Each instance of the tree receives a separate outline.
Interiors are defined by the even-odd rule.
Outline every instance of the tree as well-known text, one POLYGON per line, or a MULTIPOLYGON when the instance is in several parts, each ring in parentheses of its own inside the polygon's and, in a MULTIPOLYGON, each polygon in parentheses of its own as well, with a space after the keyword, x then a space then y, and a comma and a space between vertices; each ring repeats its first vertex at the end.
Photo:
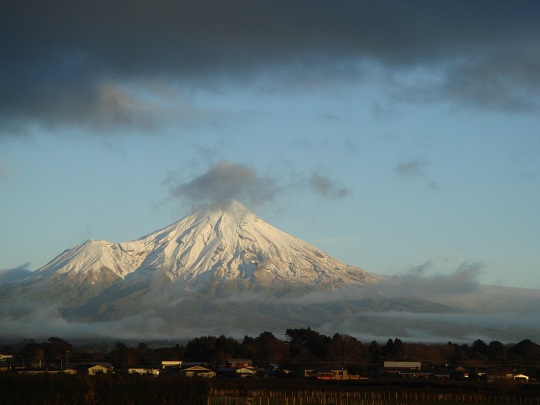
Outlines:
POLYGON ((44 343, 43 346, 45 354, 45 358, 48 360, 53 360, 59 358, 64 359, 66 355, 66 352, 73 353, 74 351, 73 345, 67 341, 57 337, 50 337, 47 342, 44 343))
POLYGON ((489 354, 489 348, 487 344, 482 340, 478 339, 473 342, 472 346, 472 350, 476 351, 479 354, 484 357, 487 357, 489 354))
POLYGON ((396 360, 401 360, 404 354, 404 350, 402 341, 398 338, 393 339, 388 339, 384 349, 384 354, 387 359, 396 360))
POLYGON ((506 348, 501 342, 497 341, 493 341, 489 343, 488 352, 489 358, 492 360, 501 360, 506 358, 507 354, 507 350, 506 348))
POLYGON ((312 330, 308 327, 307 329, 303 328, 299 329, 286 329, 286 335, 289 340, 290 355, 292 358, 297 357, 301 354, 304 359, 311 358, 311 360, 315 360, 326 359, 328 346, 331 340, 328 336, 322 335, 317 332, 312 330))
POLYGON ((107 356, 110 361, 120 368, 135 364, 137 361, 135 350, 126 346, 125 343, 117 342, 114 350, 107 356))
POLYGON ((27 367, 31 362, 38 362, 43 364, 45 359, 44 352, 42 345, 35 343, 27 343, 23 348, 18 354, 18 358, 19 356, 27 367))
POLYGON ((277 338, 270 332, 263 332, 254 340, 255 346, 259 354, 259 358, 265 363, 278 363, 285 357, 288 350, 287 344, 277 338))
POLYGON ((362 343, 355 338, 347 335, 341 335, 336 333, 332 338, 330 345, 330 351, 331 357, 339 366, 344 367, 351 364, 357 364, 362 362, 364 357, 362 343))
POLYGON ((137 362, 142 363, 146 363, 150 362, 153 358, 153 350, 149 348, 147 344, 145 343, 139 343, 135 352, 135 356, 137 360, 137 362))
POLYGON ((521 360, 532 362, 536 361, 540 359, 540 346, 528 339, 526 339, 511 347, 508 351, 508 353, 512 354, 516 359, 521 360))
POLYGON ((371 361, 378 361, 380 358, 381 354, 381 350, 377 341, 372 341, 369 346, 368 353, 369 351, 369 356, 371 361))
POLYGON ((394 341, 394 350, 393 355, 395 360, 402 360, 404 355, 404 349, 402 341, 398 338, 395 338, 394 341))

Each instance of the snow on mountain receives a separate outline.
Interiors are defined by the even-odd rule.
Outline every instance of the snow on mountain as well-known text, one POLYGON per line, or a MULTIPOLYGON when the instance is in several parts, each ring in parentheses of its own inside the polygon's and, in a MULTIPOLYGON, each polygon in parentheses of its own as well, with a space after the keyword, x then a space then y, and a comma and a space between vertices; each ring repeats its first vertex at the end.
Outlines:
MULTIPOLYGON (((474 308, 495 308, 492 304, 505 294, 494 289, 487 300, 479 288, 464 295, 448 296, 446 301, 428 294, 428 300, 411 295, 410 283, 389 284, 383 277, 375 278, 361 269, 344 264, 311 245, 281 231, 262 220, 235 200, 222 204, 211 204, 162 229, 136 240, 114 244, 101 240, 91 240, 65 251, 37 271, 0 285, 0 330, 22 331, 29 327, 34 328, 34 333, 58 334, 61 329, 68 335, 96 333, 102 336, 151 336, 155 338, 227 333, 242 336, 263 330, 282 331, 288 328, 311 326, 334 332, 339 330, 354 334, 369 331, 370 336, 407 336, 411 333, 427 336, 461 337, 474 332, 477 336, 490 335, 498 339, 509 339, 516 333, 529 333, 533 318, 523 318, 521 326, 500 327, 497 316, 490 322, 484 313, 467 318, 458 304, 472 303, 474 308)), ((522 300, 534 314, 533 294, 522 300)), ((509 308, 507 299, 497 303, 502 311, 509 308)))
POLYGON ((207 205, 173 224, 134 241, 115 244, 100 240, 91 240, 65 251, 9 291, 12 297, 27 297, 32 300, 46 299, 70 308, 84 308, 89 315, 93 311, 122 313, 125 308, 141 305, 151 307, 153 302, 169 305, 194 294, 219 297, 235 296, 240 292, 266 295, 270 297, 299 296, 312 291, 341 289, 346 286, 362 286, 377 281, 374 277, 359 268, 346 265, 314 247, 273 227, 255 215, 236 200, 225 203, 207 205))
POLYGON ((236 200, 220 204, 212 204, 202 208, 181 220, 159 231, 153 233, 139 240, 149 253, 136 271, 145 272, 158 271, 163 273, 173 282, 197 288, 208 288, 213 291, 218 291, 226 285, 234 283, 238 289, 263 289, 277 292, 292 287, 312 287, 339 288, 347 284, 363 285, 376 280, 362 269, 343 264, 316 248, 273 227, 252 213, 236 200))
POLYGON ((90 277, 94 277, 95 281, 99 281, 99 270, 103 271, 107 270, 116 276, 122 278, 127 274, 133 271, 134 267, 138 264, 137 257, 124 250, 122 244, 113 244, 106 241, 98 240, 88 240, 82 244, 65 251, 35 273, 38 278, 70 276, 77 274, 83 274, 90 277))

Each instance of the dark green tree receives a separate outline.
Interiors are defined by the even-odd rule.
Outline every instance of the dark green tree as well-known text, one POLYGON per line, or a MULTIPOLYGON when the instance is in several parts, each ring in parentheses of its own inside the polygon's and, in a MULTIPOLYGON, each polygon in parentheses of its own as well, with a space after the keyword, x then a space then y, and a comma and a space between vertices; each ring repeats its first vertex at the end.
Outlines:
POLYGON ((51 337, 41 346, 43 346, 45 358, 48 360, 53 360, 58 358, 65 359, 67 353, 74 354, 74 348, 72 344, 67 341, 57 337, 51 337))
POLYGON ((381 350, 379 345, 377 341, 372 341, 369 346, 368 353, 369 351, 369 357, 370 361, 379 361, 381 357, 381 350))
POLYGON ((311 360, 317 360, 326 359, 328 354, 329 344, 331 340, 329 337, 312 330, 309 328, 293 329, 286 329, 286 336, 288 336, 290 353, 291 358, 298 357, 301 353, 304 360, 308 360, 305 357, 311 358, 311 360))
POLYGON ((336 366, 344 367, 356 364, 357 365, 365 360, 363 351, 363 347, 360 341, 353 337, 336 333, 332 338, 330 345, 330 350, 331 358, 334 362, 336 366))
POLYGON ((507 354, 507 350, 506 348, 501 342, 497 341, 491 341, 488 346, 488 354, 490 359, 493 360, 503 360, 506 358, 507 354))
POLYGON ((482 357, 488 357, 489 353, 489 348, 487 344, 482 340, 478 339, 473 342, 472 346, 472 350, 479 354, 482 357))

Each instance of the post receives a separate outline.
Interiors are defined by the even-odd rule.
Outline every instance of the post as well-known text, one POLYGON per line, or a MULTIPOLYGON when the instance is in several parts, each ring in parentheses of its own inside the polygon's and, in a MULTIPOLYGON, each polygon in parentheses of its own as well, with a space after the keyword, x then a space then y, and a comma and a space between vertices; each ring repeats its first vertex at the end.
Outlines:
POLYGON ((69 363, 68 362, 68 357, 69 351, 66 351, 66 356, 65 367, 66 371, 69 367, 68 366, 69 363))

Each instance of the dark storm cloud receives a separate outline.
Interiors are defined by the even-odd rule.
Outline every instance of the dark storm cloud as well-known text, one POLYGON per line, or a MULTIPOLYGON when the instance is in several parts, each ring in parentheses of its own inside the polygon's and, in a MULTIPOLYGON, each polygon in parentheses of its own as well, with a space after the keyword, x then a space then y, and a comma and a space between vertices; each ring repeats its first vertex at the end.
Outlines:
POLYGON ((197 205, 210 202, 215 203, 224 202, 233 199, 241 201, 252 206, 256 206, 273 200, 277 191, 277 188, 273 179, 259 176, 253 168, 241 164, 235 163, 225 160, 220 160, 218 163, 211 167, 204 173, 188 181, 180 181, 173 176, 166 181, 170 189, 170 193, 172 197, 179 198, 192 204, 197 205))
POLYGON ((2 135, 26 133, 34 125, 52 126, 65 124, 95 129, 151 127, 156 124, 156 107, 145 96, 156 91, 151 86, 152 81, 194 88, 211 88, 224 79, 233 84, 249 84, 259 76, 272 77, 278 82, 290 81, 291 76, 308 79, 312 77, 342 78, 344 72, 351 77, 359 76, 363 60, 392 70, 430 65, 443 71, 443 81, 432 89, 445 97, 478 105, 518 110, 537 107, 535 95, 540 88, 540 9, 535 1, 407 1, 241 1, 149 1, 77 2, 59 0, 55 1, 21 1, 4 4, 0 18, 0 47, 2 51, 0 105, 0 129, 2 135), (139 92, 131 92, 134 85, 139 92))

